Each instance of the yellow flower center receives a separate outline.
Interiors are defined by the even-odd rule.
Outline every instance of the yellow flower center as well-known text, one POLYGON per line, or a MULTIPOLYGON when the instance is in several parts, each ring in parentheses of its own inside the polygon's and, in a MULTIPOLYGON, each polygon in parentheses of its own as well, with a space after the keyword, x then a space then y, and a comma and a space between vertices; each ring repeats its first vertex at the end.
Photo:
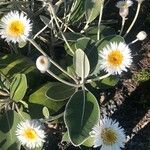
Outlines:
POLYGON ((29 139, 30 140, 35 140, 38 136, 35 130, 31 128, 29 128, 25 130, 24 133, 25 138, 29 139))
POLYGON ((115 131, 110 128, 105 128, 103 129, 102 130, 101 137, 103 141, 104 144, 107 145, 114 145, 112 144, 116 143, 117 139, 117 135, 115 131))
POLYGON ((19 20, 15 20, 11 22, 8 26, 8 30, 7 31, 9 35, 14 36, 19 36, 23 34, 25 29, 25 27, 23 23, 19 20))
POLYGON ((123 58, 123 56, 121 52, 117 50, 113 51, 108 55, 108 62, 112 65, 116 67, 122 64, 123 58))

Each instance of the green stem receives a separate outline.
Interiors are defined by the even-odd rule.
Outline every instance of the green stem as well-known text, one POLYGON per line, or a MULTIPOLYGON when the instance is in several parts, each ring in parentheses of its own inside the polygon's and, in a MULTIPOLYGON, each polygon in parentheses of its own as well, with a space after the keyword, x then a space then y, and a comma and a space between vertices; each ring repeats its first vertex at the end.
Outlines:
POLYGON ((123 36, 126 37, 127 35, 130 31, 134 25, 136 21, 140 10, 141 4, 142 3, 138 3, 138 4, 135 16, 131 24, 126 32, 127 33, 123 36))
POLYGON ((71 78, 77 83, 78 83, 78 81, 66 71, 54 61, 44 52, 34 40, 30 39, 27 40, 43 55, 48 57, 50 62, 60 70, 65 74, 71 78))
POLYGON ((69 86, 76 87, 80 87, 82 85, 74 84, 73 84, 62 79, 57 76, 52 72, 49 70, 46 71, 46 72, 59 81, 69 86))
POLYGON ((100 28, 102 17, 104 4, 104 2, 103 0, 100 8, 100 12, 98 24, 98 29, 97 36, 97 40, 100 40, 100 28))
POLYGON ((92 82, 101 80, 108 77, 109 76, 110 76, 109 72, 108 74, 104 75, 103 76, 92 79, 87 80, 86 83, 91 83, 92 82))

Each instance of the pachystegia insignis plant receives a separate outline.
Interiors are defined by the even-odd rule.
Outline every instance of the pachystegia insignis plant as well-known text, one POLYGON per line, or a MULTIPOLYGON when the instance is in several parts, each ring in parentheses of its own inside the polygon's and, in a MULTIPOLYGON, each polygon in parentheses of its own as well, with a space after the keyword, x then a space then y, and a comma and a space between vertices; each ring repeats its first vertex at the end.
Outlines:
POLYGON ((127 44, 125 40, 135 23, 139 13, 143 0, 137 0, 137 10, 134 18, 127 30, 125 32, 124 28, 129 12, 129 8, 134 3, 130 0, 119 1, 114 7, 119 7, 119 14, 122 19, 122 23, 121 27, 117 32, 112 28, 109 20, 104 20, 104 15, 103 10, 107 8, 108 1, 102 0, 60 0, 56 2, 51 0, 40 0, 36 2, 25 1, 11 2, 2 2, 2 6, 12 7, 12 11, 8 12, 2 16, 0 24, 0 32, 1 38, 5 40, 13 49, 12 53, 4 56, 0 58, 1 65, 0 67, 1 73, 0 96, 1 94, 0 105, 1 114, 0 119, 0 141, 2 149, 21 149, 22 146, 25 149, 42 149, 43 144, 46 140, 47 131, 44 126, 58 122, 62 122, 61 118, 63 118, 63 122, 67 130, 66 132, 62 131, 63 136, 62 141, 70 142, 75 146, 85 145, 89 147, 93 146, 95 147, 102 146, 102 150, 114 148, 119 149, 124 146, 125 136, 123 129, 119 127, 118 123, 106 117, 100 117, 100 107, 96 98, 91 91, 98 89, 107 88, 115 86, 121 77, 121 73, 128 70, 132 63, 132 52, 129 46, 138 41, 144 40, 147 36, 144 31, 139 32, 134 40, 127 44), (63 48, 66 53, 66 55, 62 62, 66 62, 64 66, 60 61, 54 58, 54 54, 56 47, 63 48), (36 23, 40 20, 32 19, 32 15, 36 18, 40 18, 45 27, 38 27, 36 23), (50 54, 40 43, 50 45, 51 49, 50 54), (27 49, 26 57, 21 54, 20 49, 27 49), (38 11, 33 11, 36 4, 41 7, 38 11), (47 79, 43 74, 48 74, 54 78, 47 79), (49 37, 49 41, 42 35, 46 33, 49 37), (36 66, 34 61, 36 57, 36 66), (47 82, 45 84, 45 77, 47 82), (6 127, 7 132, 4 131, 6 127))

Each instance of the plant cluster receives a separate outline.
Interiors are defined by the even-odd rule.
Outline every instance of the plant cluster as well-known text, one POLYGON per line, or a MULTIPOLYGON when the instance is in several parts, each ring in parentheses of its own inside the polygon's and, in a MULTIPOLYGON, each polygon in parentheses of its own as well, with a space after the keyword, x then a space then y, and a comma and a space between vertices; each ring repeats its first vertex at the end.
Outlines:
POLYGON ((0 60, 0 144, 1 150, 13 149, 17 150, 24 149, 42 149, 46 145, 47 141, 51 142, 48 138, 49 130, 53 130, 50 126, 61 132, 62 142, 70 143, 75 146, 98 147, 102 150, 108 150, 113 149, 118 150, 124 147, 126 140, 124 129, 120 127, 118 122, 111 119, 101 113, 100 109, 100 105, 93 91, 97 91, 114 87, 122 77, 122 72, 127 72, 133 62, 132 52, 130 45, 145 39, 148 35, 143 31, 139 32, 134 40, 127 44, 126 39, 133 27, 136 21, 142 4, 144 0, 124 0, 117 2, 116 7, 114 3, 114 7, 119 11, 122 23, 117 32, 113 27, 115 20, 104 20, 104 11, 107 7, 109 0, 60 0, 56 1, 52 0, 13 1, 0 2, 1 21, 0 22, 0 32, 2 43, 8 43, 10 50, 9 54, 4 53, 0 60), (125 27, 130 10, 134 2, 137 8, 136 13, 129 27, 125 31, 125 27), (59 130, 53 124, 61 125, 67 130, 59 130), (64 55, 57 58, 54 56, 58 53, 64 55))

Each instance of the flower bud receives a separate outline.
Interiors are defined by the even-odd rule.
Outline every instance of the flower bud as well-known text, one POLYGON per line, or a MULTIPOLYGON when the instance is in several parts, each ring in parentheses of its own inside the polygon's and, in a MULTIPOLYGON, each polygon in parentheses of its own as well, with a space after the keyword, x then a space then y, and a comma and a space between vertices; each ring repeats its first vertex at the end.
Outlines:
POLYGON ((129 9, 127 8, 120 8, 119 11, 119 13, 122 18, 126 18, 127 17, 129 13, 129 9))
POLYGON ((138 40, 143 41, 145 38, 146 40, 147 34, 145 31, 141 31, 136 35, 138 36, 136 36, 138 40))
POLYGON ((48 57, 41 55, 43 56, 39 56, 36 61, 36 66, 38 70, 40 70, 41 73, 45 73, 49 68, 50 67, 50 63, 48 57))
POLYGON ((128 16, 129 12, 129 6, 130 8, 133 4, 134 3, 130 0, 125 0, 123 1, 124 0, 117 2, 116 7, 120 8, 119 9, 119 13, 122 18, 126 18, 128 16))

